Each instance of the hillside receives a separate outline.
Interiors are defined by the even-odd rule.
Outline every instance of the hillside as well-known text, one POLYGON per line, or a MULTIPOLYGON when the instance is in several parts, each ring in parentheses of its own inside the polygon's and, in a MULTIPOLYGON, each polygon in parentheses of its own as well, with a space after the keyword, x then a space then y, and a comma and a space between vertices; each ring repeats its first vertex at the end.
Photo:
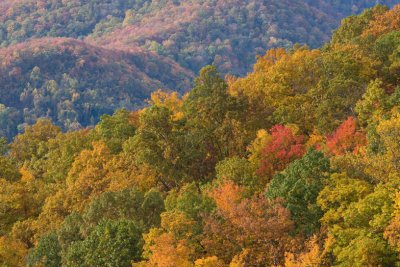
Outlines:
MULTIPOLYGON (((0 5, 0 42, 3 46, 25 41, 30 38, 51 37, 62 37, 83 38, 87 36, 96 44, 100 43, 109 47, 130 49, 137 46, 170 57, 187 69, 197 73, 201 67, 214 62, 223 73, 246 74, 255 61, 255 56, 264 53, 267 49, 275 47, 289 47, 296 43, 306 44, 315 48, 329 40, 332 31, 339 23, 342 18, 376 4, 376 0, 344 1, 299 0, 291 1, 265 0, 261 1, 225 0, 185 1, 167 0, 160 1, 140 0, 131 0, 127 1, 115 0, 100 1, 96 0, 72 1, 51 0, 41 1, 20 0, 16 1, 4 1, 0 5)), ((393 0, 383 0, 381 4, 391 6, 399 1, 393 0)))
MULTIPOLYGON (((170 57, 186 68, 196 73, 205 65, 214 63, 221 72, 237 75, 245 75, 254 63, 257 55, 263 54, 267 49, 275 47, 290 47, 296 43, 306 44, 314 48, 318 47, 329 40, 332 31, 345 16, 362 11, 365 8, 375 5, 376 1, 344 1, 288 1, 274 0, 252 1, 233 0, 229 1, 220 0, 216 1, 165 1, 161 8, 159 2, 153 2, 144 13, 139 13, 129 10, 121 23, 115 26, 115 30, 97 28, 88 40, 110 47, 116 47, 129 50, 130 46, 138 45, 148 50, 170 57)), ((383 1, 383 4, 392 5, 399 1, 383 1)))
MULTIPOLYGON (((103 115, 95 127, 66 132, 43 117, 9 142, 0 138, 0 265, 11 267, 105 266, 138 267, 301 267, 400 266, 400 4, 391 9, 378 6, 344 19, 327 44, 317 49, 296 45, 291 49, 273 48, 258 58, 253 70, 243 77, 223 76, 214 65, 202 68, 190 91, 182 98, 178 92, 153 91, 148 105, 136 111, 118 110, 112 115, 103 115)), ((94 47, 72 39, 46 39, 56 47, 68 67, 68 76, 86 74, 85 64, 96 62, 98 72, 113 69, 115 74, 128 75, 112 62, 129 62, 129 54, 94 47), (82 61, 72 60, 75 49, 81 51, 82 61)), ((20 47, 19 51, 6 50, 15 67, 19 58, 31 58, 37 53, 58 71, 57 57, 46 46, 46 42, 39 40, 30 44, 38 50, 20 47)), ((52 96, 57 83, 49 82, 43 88, 40 77, 53 75, 44 63, 30 72, 29 83, 52 96)), ((86 89, 74 90, 72 78, 65 77, 59 84, 71 88, 72 100, 85 96, 86 89)), ((98 75, 98 86, 114 80, 106 75, 98 75)))
POLYGON ((23 123, 33 124, 39 117, 48 117, 67 130, 75 129, 96 123, 101 115, 111 113, 115 110, 123 107, 133 110, 143 106, 143 100, 149 97, 151 92, 160 88, 174 88, 180 92, 185 92, 190 86, 192 77, 190 73, 172 61, 145 51, 139 48, 135 51, 125 52, 97 47, 74 39, 60 38, 45 38, 30 41, 0 49, 0 99, 7 107, 2 107, 0 129, 4 136, 11 137, 16 134, 17 126, 23 123))

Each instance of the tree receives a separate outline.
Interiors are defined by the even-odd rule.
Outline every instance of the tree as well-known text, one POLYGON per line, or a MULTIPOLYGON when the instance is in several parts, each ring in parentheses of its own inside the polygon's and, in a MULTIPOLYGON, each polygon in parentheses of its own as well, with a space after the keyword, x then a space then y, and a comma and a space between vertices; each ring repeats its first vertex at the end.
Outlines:
POLYGON ((263 189, 264 184, 262 184, 259 178, 256 174, 256 171, 253 165, 246 159, 235 156, 231 158, 227 158, 216 165, 216 178, 221 181, 225 180, 229 180, 234 182, 234 183, 244 187, 248 190, 250 194, 259 191, 263 189))
POLYGON ((192 252, 190 248, 188 248, 183 240, 176 241, 172 233, 159 233, 157 229, 151 229, 149 233, 145 235, 146 246, 147 248, 148 261, 142 262, 138 264, 133 264, 134 267, 152 267, 150 266, 169 267, 181 266, 184 267, 191 267, 193 266, 190 260, 190 256, 192 252))
POLYGON ((133 117, 131 113, 124 109, 115 111, 113 116, 108 115, 104 115, 100 118, 100 122, 96 126, 94 134, 98 136, 102 140, 106 143, 109 148, 113 153, 117 153, 121 151, 123 142, 132 137, 135 133, 135 127, 131 121, 133 117))
POLYGON ((321 56, 321 79, 316 87, 312 88, 309 92, 309 96, 314 100, 315 110, 316 128, 322 133, 326 134, 331 132, 335 129, 347 118, 355 115, 354 108, 357 102, 363 95, 370 80, 376 78, 376 72, 374 67, 376 63, 374 59, 369 57, 356 46, 347 44, 342 46, 338 46, 333 49, 329 49, 321 56))
POLYGON ((106 166, 112 157, 111 152, 105 144, 100 142, 101 143, 93 143, 93 150, 83 150, 75 160, 68 174, 66 181, 68 196, 70 200, 71 208, 74 210, 82 211, 87 204, 95 197, 106 191, 107 188, 110 182, 107 178, 107 170, 106 166))
POLYGON ((65 183, 58 187, 56 191, 51 196, 47 197, 36 223, 37 227, 37 231, 36 236, 39 237, 55 230, 72 211, 83 212, 87 206, 91 201, 105 192, 110 191, 117 191, 122 189, 112 190, 110 187, 111 182, 108 176, 108 169, 107 164, 110 163, 113 156, 108 148, 105 144, 101 143, 93 143, 93 149, 83 150, 75 159, 68 173, 65 183))
POLYGON ((17 267, 22 266, 25 264, 24 259, 28 252, 26 247, 22 243, 12 239, 6 236, 1 236, 0 239, 0 264, 5 265, 3 266, 17 267))
POLYGON ((374 187, 366 182, 358 179, 352 179, 344 174, 333 174, 328 182, 328 185, 323 189, 318 197, 318 203, 325 213, 321 220, 322 224, 328 228, 329 234, 333 237, 332 252, 336 259, 337 265, 349 266, 380 265, 393 265, 396 259, 396 254, 384 238, 384 230, 389 224, 393 211, 392 197, 396 191, 393 189, 397 187, 398 181, 386 184, 380 184, 374 187))
POLYGON ((172 120, 177 121, 181 120, 183 117, 183 109, 182 111, 184 100, 180 98, 179 97, 178 93, 176 92, 169 93, 159 90, 151 94, 151 99, 150 104, 154 105, 158 107, 164 107, 168 109, 172 112, 172 120))
POLYGON ((391 167, 395 170, 399 169, 398 163, 400 159, 399 145, 400 135, 399 128, 400 130, 400 115, 395 114, 388 120, 382 120, 377 127, 377 132, 380 136, 383 143, 386 151, 387 161, 390 165, 386 167, 391 167))
POLYGON ((195 183, 185 184, 180 190, 174 190, 169 193, 165 200, 165 206, 168 211, 177 211, 182 212, 195 221, 202 228, 202 220, 204 215, 211 212, 213 210, 214 206, 213 202, 210 197, 204 194, 204 191, 199 191, 199 189, 195 183))
POLYGON ((58 236, 54 233, 53 233, 41 238, 38 245, 32 250, 30 252, 27 259, 27 266, 43 266, 56 267, 61 265, 61 258, 60 254, 61 250, 61 247, 58 240, 58 236))
POLYGON ((382 6, 377 6, 377 7, 365 10, 362 14, 357 16, 355 15, 349 17, 342 20, 340 27, 334 32, 332 39, 332 44, 340 44, 352 42, 359 42, 361 38, 361 34, 368 28, 372 20, 383 13, 387 11, 387 8, 382 6))
POLYGON ((324 212, 324 215, 321 221, 324 225, 331 226, 337 223, 342 221, 341 215, 348 207, 352 202, 355 202, 369 194, 372 190, 372 186, 366 182, 362 180, 354 179, 349 178, 346 174, 332 174, 327 184, 320 193, 317 200, 318 204, 324 212))
POLYGON ((325 183, 329 176, 330 168, 328 159, 324 157, 323 153, 313 150, 309 150, 306 155, 300 159, 296 160, 287 166, 284 171, 275 175, 269 185, 266 192, 266 196, 271 199, 279 198, 284 200, 283 204, 290 212, 296 227, 297 232, 303 232, 308 236, 316 232, 320 226, 319 221, 323 214, 317 203, 317 198, 325 183))
POLYGON ((227 263, 231 261, 235 255, 239 254, 242 250, 247 250, 248 254, 246 257, 245 264, 251 266, 278 265, 283 263, 284 252, 291 241, 290 233, 293 229, 293 223, 290 219, 290 213, 277 201, 272 201, 260 195, 256 195, 251 198, 244 198, 244 189, 236 185, 232 182, 227 182, 214 189, 210 193, 216 204, 217 208, 216 212, 211 214, 206 217, 206 221, 204 237, 202 243, 207 249, 208 254, 217 256, 217 257, 227 263))
POLYGON ((8 152, 9 148, 9 146, 6 138, 4 137, 0 137, 0 155, 4 155, 8 152))
POLYGON ((129 266, 131 261, 140 259, 143 244, 142 243, 142 230, 134 222, 126 220, 120 220, 116 221, 104 220, 91 230, 87 238, 82 241, 72 243, 67 252, 64 264, 67 266, 129 266))
POLYGON ((184 115, 187 121, 185 126, 188 132, 185 140, 187 147, 195 147, 195 151, 190 150, 186 151, 191 154, 195 153, 193 158, 188 162, 193 170, 191 172, 191 176, 199 176, 200 179, 209 180, 216 163, 228 156, 237 155, 242 155, 245 150, 246 142, 247 144, 246 135, 241 131, 242 119, 240 115, 246 105, 228 93, 228 87, 226 82, 222 79, 214 66, 207 66, 201 70, 199 76, 195 81, 195 86, 183 103, 183 109, 184 115), (202 164, 202 168, 198 170, 198 164, 202 164))
POLYGON ((10 153, 17 161, 22 163, 33 158, 39 158, 45 154, 46 150, 45 144, 49 139, 56 138, 57 134, 61 132, 60 128, 53 125, 50 120, 44 119, 39 119, 35 124, 31 126, 27 126, 24 133, 16 137, 11 145, 10 144, 11 149, 10 153))
POLYGON ((185 221, 189 220, 194 224, 189 228, 188 228, 185 240, 186 244, 191 246, 190 247, 193 251, 192 259, 203 257, 205 248, 200 243, 204 229, 203 227, 205 223, 204 218, 214 210, 215 206, 211 198, 204 193, 204 189, 200 188, 194 183, 191 183, 184 186, 179 190, 174 190, 170 192, 165 200, 165 203, 167 212, 162 215, 162 219, 165 221, 172 216, 176 216, 177 218, 182 217, 181 221, 185 221))
POLYGON ((6 179, 8 181, 16 182, 21 176, 21 174, 20 174, 16 163, 10 157, 2 156, 0 154, 0 178, 6 179))
POLYGON ((326 251, 321 249, 317 236, 313 235, 307 242, 305 246, 305 250, 302 252, 297 254, 293 253, 287 253, 285 257, 285 267, 300 267, 319 266, 323 266, 323 262, 324 254, 326 251))
POLYGON ((41 181, 32 176, 27 170, 21 169, 21 179, 17 181, 8 181, 4 179, 0 179, 0 223, 1 229, 0 233, 3 235, 10 231, 14 223, 33 217, 35 217, 39 215, 46 198, 53 191, 41 181))
MULTIPOLYGON (((60 227, 56 228, 54 234, 58 235, 57 236, 57 240, 61 248, 60 254, 62 262, 66 256, 69 248, 72 243, 76 242, 80 242, 84 240, 90 232, 88 231, 93 229, 89 227, 85 227, 85 223, 83 219, 81 214, 73 212, 66 217, 59 226, 60 227)), ((49 234, 45 235, 47 234, 42 235, 42 239, 43 238, 53 233, 49 234)))
POLYGON ((261 160, 260 165, 257 171, 258 175, 265 177, 266 181, 269 181, 276 172, 281 171, 285 168, 287 164, 296 159, 301 157, 305 153, 304 138, 303 136, 296 136, 291 128, 280 125, 275 125, 271 130, 271 137, 269 141, 264 144, 264 148, 262 152, 261 160))
POLYGON ((172 120, 172 112, 165 107, 160 107, 153 105, 142 112, 140 116, 140 125, 135 136, 129 140, 125 145, 125 151, 130 151, 135 154, 135 160, 137 165, 148 166, 156 172, 156 181, 163 186, 165 190, 169 190, 184 180, 189 180, 188 174, 184 172, 185 165, 182 164, 186 160, 182 154, 184 150, 183 145, 183 136, 181 132, 181 128, 180 123, 172 120))
POLYGON ((389 10, 383 10, 387 12, 381 12, 377 14, 371 22, 368 28, 363 32, 363 36, 374 36, 374 37, 382 35, 391 31, 394 31, 399 29, 400 20, 399 19, 400 8, 397 4, 393 9, 389 10))
POLYGON ((151 228, 148 234, 144 235, 145 242, 143 255, 147 260, 140 263, 136 266, 162 266, 169 267, 178 266, 189 267, 193 266, 191 259, 194 257, 195 251, 195 246, 193 239, 195 221, 189 218, 185 213, 177 211, 167 211, 161 215, 161 228, 151 228))
POLYGON ((330 153, 334 155, 338 155, 347 153, 352 152, 357 153, 360 149, 362 147, 366 145, 366 139, 363 133, 356 129, 356 122, 353 117, 349 117, 347 120, 342 123, 339 127, 332 135, 327 137, 326 146, 330 153))
POLYGON ((223 261, 219 260, 216 256, 212 256, 212 257, 203 258, 201 259, 197 259, 195 262, 195 267, 222 267, 226 266, 223 261))
POLYGON ((365 93, 362 97, 357 103, 356 107, 356 111, 358 114, 358 118, 364 125, 378 119, 388 111, 389 101, 389 97, 386 93, 383 88, 383 82, 380 80, 375 80, 370 83, 365 93))
POLYGON ((133 221, 142 226, 146 229, 150 229, 152 227, 158 227, 160 223, 160 215, 164 210, 164 203, 161 194, 153 189, 145 194, 135 189, 125 189, 118 192, 106 192, 101 195, 90 203, 86 208, 82 218, 84 221, 84 227, 88 229, 95 226, 103 219, 117 220, 124 219, 133 221))
POLYGON ((203 69, 195 83, 195 87, 182 103, 172 95, 166 96, 159 93, 153 95, 152 100, 153 105, 142 112, 140 116, 140 125, 135 136, 129 141, 129 145, 135 153, 138 165, 149 165, 157 172, 157 179, 167 191, 186 182, 195 181, 199 183, 203 183, 209 180, 214 171, 215 164, 226 156, 238 152, 235 150, 245 151, 245 141, 242 135, 240 123, 237 119, 238 118, 239 105, 234 97, 228 95, 226 82, 220 77, 215 68, 210 66, 203 69))
POLYGON ((380 238, 368 236, 368 233, 364 233, 364 235, 359 237, 353 237, 348 247, 347 247, 340 252, 337 257, 337 262, 344 266, 385 266, 389 266, 395 264, 396 260, 395 255, 392 250, 385 241, 380 238))
POLYGON ((16 108, 8 107, 3 104, 0 103, 0 134, 1 138, 6 138, 11 141, 13 137, 18 134, 18 133, 17 129, 22 120, 21 112, 19 112, 16 108))
POLYGON ((49 183, 63 183, 65 180, 74 160, 83 150, 91 148, 91 142, 92 138, 88 130, 80 130, 71 132, 57 134, 55 137, 47 141, 43 146, 46 151, 46 153, 40 158, 31 159, 30 163, 25 163, 25 166, 37 177, 39 177, 49 183))
POLYGON ((254 72, 249 74, 247 77, 236 80, 231 86, 236 94, 246 96, 250 104, 248 107, 252 124, 258 125, 257 129, 273 126, 275 124, 298 124, 303 132, 307 132, 312 131, 314 124, 313 120, 314 116, 313 110, 315 105, 312 99, 307 93, 312 88, 316 86, 320 78, 319 60, 321 56, 321 52, 317 50, 310 50, 305 47, 296 47, 292 53, 286 52, 283 48, 272 49, 266 52, 266 54, 258 59, 254 67, 254 72))
POLYGON ((400 234, 399 205, 399 200, 400 194, 397 192, 394 198, 394 209, 393 216, 390 220, 389 224, 386 228, 384 234, 386 240, 388 240, 389 244, 393 247, 399 252, 400 246, 400 234))

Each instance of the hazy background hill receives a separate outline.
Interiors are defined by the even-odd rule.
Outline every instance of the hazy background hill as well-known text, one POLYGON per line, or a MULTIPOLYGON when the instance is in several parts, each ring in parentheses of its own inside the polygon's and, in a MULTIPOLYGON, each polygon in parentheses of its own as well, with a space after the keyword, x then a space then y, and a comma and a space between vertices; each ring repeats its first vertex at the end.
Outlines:
POLYGON ((18 126, 22 122, 30 124, 35 122, 40 117, 46 117, 50 118, 64 128, 71 130, 96 123, 101 115, 110 113, 119 108, 127 108, 133 110, 143 106, 143 99, 147 98, 151 92, 158 88, 177 88, 181 93, 190 86, 192 77, 190 73, 169 59, 163 58, 155 54, 140 50, 128 53, 120 50, 111 50, 92 45, 70 38, 43 38, 25 42, 0 50, 0 56, 2 63, 0 67, 0 93, 1 103, 7 103, 0 107, 0 122, 3 127, 0 131, 3 135, 11 136, 16 133, 18 126))
MULTIPOLYGON (((215 63, 220 72, 243 75, 247 73, 255 61, 256 56, 264 53, 267 48, 278 47, 290 48, 295 43, 307 44, 312 47, 318 47, 329 40, 332 30, 338 26, 340 19, 350 14, 359 12, 365 8, 375 5, 377 1, 344 1, 258 0, 220 0, 218 1, 153 1, 138 11, 134 10, 128 10, 124 19, 118 23, 116 18, 108 18, 110 22, 107 26, 97 27, 87 39, 106 46, 129 50, 131 46, 136 44, 148 50, 170 57, 183 66, 197 73, 204 65, 215 63)), ((382 1, 388 5, 393 5, 397 1, 382 1)))
POLYGON ((390 6, 400 1, 353 1, 247 0, 211 0, 197 1, 161 0, 157 1, 143 0, 76 0, 72 1, 54 0, 19 0, 15 1, 5 0, 0 3, 0 67, 0 134, 11 137, 26 123, 32 123, 40 117, 49 117, 65 129, 73 129, 96 123, 101 115, 122 107, 133 109, 141 105, 151 92, 159 88, 176 90, 183 92, 189 89, 193 78, 200 68, 208 64, 215 64, 220 72, 243 75, 250 71, 257 55, 262 55, 268 48, 279 47, 289 48, 295 43, 307 44, 312 47, 318 47, 328 40, 342 18, 379 3, 390 6))

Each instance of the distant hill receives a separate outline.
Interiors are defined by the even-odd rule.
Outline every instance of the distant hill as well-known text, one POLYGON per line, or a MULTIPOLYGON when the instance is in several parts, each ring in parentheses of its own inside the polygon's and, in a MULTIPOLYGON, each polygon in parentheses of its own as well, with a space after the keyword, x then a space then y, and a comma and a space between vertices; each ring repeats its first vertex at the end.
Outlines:
MULTIPOLYGON (((155 1, 143 12, 128 11, 123 21, 112 26, 116 29, 98 27, 88 40, 110 47, 117 47, 129 50, 132 45, 138 45, 146 49, 172 58, 184 67, 196 72, 205 65, 215 63, 221 72, 242 75, 246 74, 254 63, 257 55, 263 54, 267 49, 275 47, 291 47, 295 43, 307 44, 312 47, 318 47, 330 39, 332 30, 336 28, 342 18, 351 14, 359 12, 368 7, 374 6, 378 1, 319 1, 311 0, 307 1, 299 0, 252 0, 248 1, 238 0, 223 0, 209 1, 155 1)), ((399 1, 380 1, 390 6, 399 1)))
POLYGON ((21 42, 31 38, 50 37, 62 37, 83 38, 90 36, 88 40, 96 44, 101 44, 111 48, 119 48, 130 49, 137 46, 172 58, 184 67, 196 72, 205 65, 215 63, 223 73, 247 74, 255 60, 255 56, 264 53, 266 49, 274 47, 290 47, 295 43, 307 44, 312 47, 317 47, 329 40, 332 30, 337 27, 342 18, 379 3, 390 6, 400 2, 395 0, 361 0, 357 1, 333 0, 246 0, 160 0, 156 1, 146 0, 84 0, 78 1, 44 0, 40 1, 24 0, 11 1, 7 0, 0 4, 0 44, 4 46, 21 42))
POLYGON ((0 107, 0 127, 4 135, 11 136, 15 134, 17 125, 23 123, 33 123, 38 117, 49 117, 66 129, 72 129, 96 123, 102 114, 111 113, 118 108, 134 109, 143 106, 143 99, 147 99, 151 92, 159 88, 177 88, 181 93, 190 87, 192 77, 191 73, 182 68, 171 60, 143 51, 139 48, 135 51, 127 52, 102 48, 97 46, 93 46, 78 40, 65 38, 43 38, 0 49, 0 99, 7 107, 0 107))

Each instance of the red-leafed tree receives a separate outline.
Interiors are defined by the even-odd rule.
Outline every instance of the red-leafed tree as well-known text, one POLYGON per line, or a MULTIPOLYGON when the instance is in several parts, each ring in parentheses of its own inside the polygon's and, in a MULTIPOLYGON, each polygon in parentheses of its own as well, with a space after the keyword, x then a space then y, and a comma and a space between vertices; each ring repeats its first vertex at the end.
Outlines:
POLYGON ((262 151, 262 155, 259 168, 258 167, 257 173, 261 176, 271 178, 275 172, 283 170, 287 165, 289 163, 298 158, 301 158, 304 154, 306 149, 304 143, 304 136, 298 136, 294 134, 292 129, 288 127, 281 125, 274 125, 271 130, 271 136, 266 143, 264 148, 262 151))
POLYGON ((329 152, 334 155, 339 155, 344 154, 348 152, 352 152, 357 153, 361 147, 366 145, 366 138, 364 134, 357 129, 357 124, 355 118, 350 117, 342 123, 332 135, 327 137, 326 145, 329 152))

